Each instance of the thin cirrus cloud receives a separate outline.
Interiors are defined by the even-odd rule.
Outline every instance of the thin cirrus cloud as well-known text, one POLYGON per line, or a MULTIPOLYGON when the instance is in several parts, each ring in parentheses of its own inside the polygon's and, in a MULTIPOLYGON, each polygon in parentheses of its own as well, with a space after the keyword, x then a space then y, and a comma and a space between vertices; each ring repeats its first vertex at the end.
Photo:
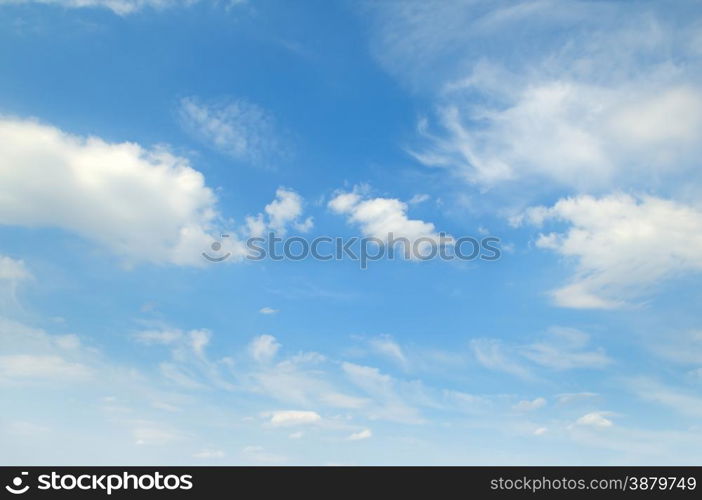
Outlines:
POLYGON ((608 357, 603 349, 590 347, 590 335, 577 329, 564 327, 553 327, 534 342, 527 344, 511 344, 495 338, 479 338, 471 340, 470 345, 477 362, 484 367, 496 371, 500 371, 523 379, 536 379, 535 369, 539 368, 543 369, 559 371, 578 369, 603 369, 612 363, 612 359, 608 357))
POLYGON ((129 262, 147 262, 197 265, 203 263, 200 253, 211 241, 210 234, 217 218, 216 199, 201 173, 190 166, 187 160, 160 149, 147 149, 135 143, 111 143, 96 137, 80 137, 37 121, 0 117, 0 155, 3 159, 0 169, 0 224, 35 227, 57 227, 80 235, 98 243, 129 262))
POLYGON ((702 130, 702 90, 700 86, 699 11, 687 9, 694 2, 681 2, 678 9, 659 16, 659 2, 641 2, 634 13, 628 4, 605 2, 573 2, 564 10, 558 1, 466 1, 379 4, 367 10, 374 27, 371 45, 380 64, 402 81, 435 95, 435 120, 421 120, 419 129, 422 142, 408 149, 422 164, 443 168, 483 189, 510 181, 541 182, 582 192, 620 186, 665 185, 669 176, 683 175, 696 167, 702 130))
POLYGON ((280 138, 281 135, 272 114, 257 104, 243 98, 235 99, 231 98, 205 101, 196 97, 185 97, 179 102, 178 114, 181 124, 186 131, 202 143, 213 149, 234 159, 245 163, 268 167, 275 167, 275 162, 285 157, 288 153, 280 138))

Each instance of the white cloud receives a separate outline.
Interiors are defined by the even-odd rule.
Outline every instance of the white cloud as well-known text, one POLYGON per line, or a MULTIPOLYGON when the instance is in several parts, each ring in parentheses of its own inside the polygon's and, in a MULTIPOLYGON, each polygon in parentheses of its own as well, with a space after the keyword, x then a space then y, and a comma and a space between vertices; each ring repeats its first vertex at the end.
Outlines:
POLYGON ((505 372, 523 378, 533 378, 532 367, 536 365, 553 370, 590 369, 603 369, 612 362, 601 347, 593 350, 587 349, 591 338, 588 334, 577 329, 561 327, 551 327, 541 339, 530 344, 519 345, 506 343, 498 339, 483 338, 471 340, 470 345, 477 361, 483 366, 492 370, 505 372), (529 361, 533 366, 526 367, 523 361, 529 361))
POLYGON ((321 421, 321 416, 317 413, 313 411, 285 410, 283 411, 275 411, 270 414, 270 424, 276 427, 283 427, 314 424, 321 421))
POLYGON ((548 220, 564 221, 570 225, 566 232, 541 234, 536 243, 538 247, 552 250, 558 254, 573 259, 576 265, 575 273, 570 283, 552 292, 553 300, 560 306, 578 308, 612 308, 619 307, 647 292, 652 286, 663 280, 691 272, 702 271, 702 211, 694 207, 651 196, 636 197, 624 194, 614 194, 599 198, 584 195, 560 200, 551 207, 533 207, 526 212, 524 218, 531 223, 540 224, 548 220))
POLYGON ((483 366, 492 370, 500 371, 524 378, 528 378, 532 377, 531 372, 519 362, 505 345, 500 341, 496 339, 474 339, 470 341, 470 346, 477 361, 483 366))
MULTIPOLYGON (((339 193, 328 203, 328 207, 335 213, 346 215, 348 222, 359 226, 364 236, 376 238, 387 243, 391 233, 394 239, 406 238, 412 243, 422 238, 428 238, 438 244, 442 243, 440 236, 436 231, 434 224, 417 219, 410 219, 407 214, 408 204, 393 198, 370 198, 364 199, 357 189, 352 192, 345 192, 339 193)), ((403 249, 397 251, 400 253, 408 251, 403 249)), ((443 243, 451 241, 447 238, 443 243)))
POLYGON ((18 304, 16 294, 20 284, 34 278, 23 261, 14 259, 8 256, 0 255, 0 282, 2 285, 0 288, 0 308, 5 309, 10 309, 12 305, 18 304))
POLYGON ((147 150, 134 143, 108 143, 96 137, 85 138, 68 134, 54 127, 27 120, 0 118, 0 206, 0 224, 39 227, 59 227, 95 241, 131 262, 147 261, 190 265, 203 263, 201 253, 211 241, 209 234, 216 216, 214 193, 206 186, 203 175, 189 166, 187 161, 162 150, 147 150))
POLYGON ((372 397, 372 405, 366 409, 371 418, 378 418, 410 424, 419 423, 423 421, 419 415, 416 407, 409 402, 407 397, 402 394, 397 382, 394 378, 386 374, 381 373, 378 368, 360 365, 348 362, 342 362, 341 368, 349 380, 372 397))
POLYGON ((31 274, 22 260, 16 260, 4 255, 0 255, 0 279, 15 284, 30 278, 31 274))
POLYGON ((548 335, 544 340, 525 346, 521 351, 522 355, 533 362, 551 369, 564 370, 582 368, 604 368, 612 362, 602 349, 598 349, 591 351, 585 350, 591 337, 586 333, 573 328, 553 327, 548 330, 548 335))
POLYGON ((289 439, 298 440, 296 439, 301 439, 304 435, 305 434, 301 431, 296 431, 298 432, 291 433, 288 437, 289 439))
POLYGON ((558 0, 545 0, 518 2, 489 0, 449 1, 413 3, 380 3, 370 8, 372 46, 382 65, 403 82, 435 92, 439 132, 430 131, 427 120, 420 122, 420 132, 429 144, 412 148, 416 157, 427 165, 445 167, 468 182, 487 187, 517 179, 532 187, 546 182, 579 190, 603 189, 623 185, 644 188, 667 183, 668 176, 693 172, 702 149, 697 139, 702 133, 702 88, 699 84, 702 69, 698 53, 700 13, 686 8, 666 9, 654 1, 636 7, 622 2, 570 2, 566 10, 558 0))
POLYGON ((577 425, 592 427, 597 428, 605 428, 613 426, 613 422, 606 417, 613 414, 610 412, 599 411, 587 413, 576 420, 577 425))
POLYGON ((15 355, 0 355, 0 381, 12 380, 25 381, 37 379, 42 380, 66 380, 85 379, 90 376, 91 370, 86 366, 82 364, 68 361, 56 355, 44 355, 19 354, 15 355))
POLYGON ((268 227, 277 233, 284 234, 288 225, 292 225, 301 232, 305 232, 312 228, 313 224, 311 216, 302 222, 298 220, 302 213, 303 200, 301 196, 294 191, 281 187, 276 190, 276 198, 264 208, 269 220, 268 227))
POLYGON ((279 310, 269 307, 265 306, 267 307, 260 308, 259 313, 266 315, 271 315, 275 314, 279 312, 279 310))
POLYGON ((308 217, 302 221, 304 200, 300 195, 293 190, 281 187, 276 190, 276 195, 275 199, 265 206, 264 211, 266 215, 260 213, 255 216, 248 216, 246 219, 246 229, 250 237, 260 237, 264 236, 266 231, 271 231, 281 236, 285 235, 289 227, 292 227, 298 231, 305 233, 312 229, 314 225, 313 217, 308 217))
POLYGON ((194 96, 181 99, 179 113, 184 128, 194 136, 207 145, 235 159, 253 164, 262 164, 268 167, 271 161, 283 152, 277 138, 278 135, 272 115, 261 107, 245 99, 227 100, 216 102, 203 102, 194 96))
MULTIPOLYGON (((614 185, 636 184, 641 177, 655 182, 659 175, 672 174, 693 166, 694 160, 700 152, 696 138, 702 134, 702 90, 689 86, 676 86, 632 91, 630 81, 615 89, 568 81, 557 80, 533 84, 517 92, 506 109, 468 110, 454 104, 442 109, 439 116, 446 133, 444 137, 434 137, 424 128, 423 133, 433 139, 434 145, 414 156, 425 164, 450 168, 470 182, 489 186, 503 181, 524 178, 546 179, 559 184, 582 190, 605 188, 614 185)), ((473 86, 484 84, 476 77, 473 86)))
POLYGON ((373 435, 371 430, 366 428, 360 431, 351 434, 347 439, 351 441, 355 441, 368 439, 372 437, 372 435, 373 435))
POLYGON ((650 377, 641 377, 628 381, 628 386, 636 395, 642 399, 665 406, 678 413, 696 418, 702 418, 702 398, 697 391, 691 391, 668 386, 650 377))
POLYGON ((408 361, 400 345, 387 335, 383 335, 369 340, 369 344, 374 351, 387 357, 405 367, 407 366, 408 361))
POLYGON ((412 198, 407 202, 411 205, 423 203, 431 198, 430 195, 426 194, 416 194, 412 196, 412 198))
POLYGON ((533 400, 523 400, 514 405, 514 409, 521 411, 532 411, 541 408, 546 405, 546 401, 544 397, 540 397, 533 400))
POLYGON ((545 434, 548 432, 548 428, 544 427, 538 427, 533 431, 533 435, 538 436, 540 436, 545 434))
POLYGON ((249 345, 249 352, 252 358, 257 361, 262 363, 271 361, 274 358, 281 346, 273 336, 265 334, 253 339, 249 345))
POLYGON ((81 382, 90 381, 99 370, 99 364, 93 350, 82 346, 78 337, 72 334, 62 335, 52 335, 40 329, 30 327, 0 316, 0 384, 5 383, 19 384, 28 383, 81 382))
POLYGON ((691 330, 687 331, 667 333, 663 338, 656 338, 646 343, 653 353, 657 355, 683 365, 702 365, 702 330, 691 330))

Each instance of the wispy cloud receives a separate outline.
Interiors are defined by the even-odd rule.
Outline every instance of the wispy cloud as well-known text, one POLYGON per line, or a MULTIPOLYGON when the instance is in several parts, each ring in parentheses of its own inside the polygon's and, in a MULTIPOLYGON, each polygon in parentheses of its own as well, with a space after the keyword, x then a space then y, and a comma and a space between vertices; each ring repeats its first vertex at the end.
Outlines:
POLYGON ((239 161, 262 166, 273 167, 275 162, 287 153, 281 141, 279 132, 272 114, 260 106, 246 99, 224 99, 217 101, 204 101, 196 97, 187 97, 180 100, 179 115, 183 127, 196 138, 208 146, 239 161))

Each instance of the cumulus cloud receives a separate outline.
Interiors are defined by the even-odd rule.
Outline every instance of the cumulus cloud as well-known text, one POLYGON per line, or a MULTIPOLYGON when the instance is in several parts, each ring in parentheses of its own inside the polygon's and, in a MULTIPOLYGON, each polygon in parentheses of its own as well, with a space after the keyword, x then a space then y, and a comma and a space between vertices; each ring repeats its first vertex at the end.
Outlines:
POLYGON ((0 224, 39 227, 58 227, 97 242, 130 262, 150 262, 195 265, 202 263, 201 251, 212 241, 208 234, 216 217, 214 193, 206 186, 203 175, 189 166, 187 160, 158 149, 148 150, 135 143, 109 143, 97 137, 80 137, 34 121, 0 117, 0 195, 0 224))
POLYGON ((695 207, 652 196, 635 197, 627 194, 615 194, 598 198, 584 195, 561 199, 551 207, 533 207, 526 212, 523 219, 534 224, 542 224, 547 221, 566 222, 569 226, 566 231, 541 234, 536 243, 538 247, 551 250, 574 261, 575 273, 570 283, 552 292, 555 303, 563 307, 582 308, 617 308, 644 294, 661 281, 686 273, 702 271, 702 212, 695 207))
POLYGON ((282 236, 286 234, 287 230, 291 227, 300 232, 308 232, 314 225, 313 217, 307 217, 305 220, 301 219, 303 213, 304 199, 298 193, 291 189, 280 187, 276 190, 276 198, 264 207, 265 216, 262 212, 254 216, 248 216, 246 219, 246 229, 248 234, 253 237, 263 237, 266 231, 270 231, 282 236))
POLYGON ((383 242, 388 243, 391 233, 394 239, 406 238, 411 244, 423 238, 431 240, 438 244, 450 242, 447 236, 442 242, 441 236, 437 233, 433 223, 409 218, 407 214, 408 204, 397 199, 391 198, 366 198, 357 190, 337 193, 333 199, 329 201, 328 206, 334 213, 346 215, 348 222, 359 226, 364 236, 376 238, 383 242))
POLYGON ((205 102, 195 97, 187 97, 180 101, 179 115, 184 129, 210 147, 240 161, 258 165, 268 166, 273 159, 281 155, 283 151, 278 139, 274 118, 270 113, 258 105, 245 99, 232 99, 213 102, 205 102))

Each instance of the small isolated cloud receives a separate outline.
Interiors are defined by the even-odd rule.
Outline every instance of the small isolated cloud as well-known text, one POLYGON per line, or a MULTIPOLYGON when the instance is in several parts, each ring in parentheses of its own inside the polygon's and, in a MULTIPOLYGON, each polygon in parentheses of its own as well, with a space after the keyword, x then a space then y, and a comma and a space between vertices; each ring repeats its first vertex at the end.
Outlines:
POLYGON ((269 307, 264 307, 259 310, 259 313, 266 315, 272 315, 278 313, 279 311, 280 310, 269 307))
POLYGON ((382 335, 380 336, 369 340, 370 347, 377 353, 382 355, 394 361, 402 366, 406 366, 408 362, 406 357, 400 345, 396 342, 388 335, 382 335))
POLYGON ((269 423, 273 426, 278 427, 284 427, 293 426, 314 424, 321 421, 321 416, 317 413, 313 411, 287 410, 270 412, 270 419, 269 423))
POLYGON ((298 432, 291 433, 288 437, 289 439, 298 440, 296 439, 301 439, 304 435, 305 434, 301 431, 296 431, 298 432))
POLYGON ((265 334, 253 339, 249 345, 249 352, 252 358, 258 362, 262 363, 271 361, 274 358, 281 346, 273 336, 265 334))
POLYGON ((591 427, 596 428, 607 428, 613 426, 613 422, 605 417, 613 415, 612 412, 598 411, 585 414, 576 420, 576 425, 591 427))
POLYGON ((360 431, 351 434, 347 439, 351 441, 355 441, 368 439, 372 437, 372 435, 373 435, 371 430, 366 428, 360 431))
POLYGON ((540 436, 546 434, 548 431, 549 430, 545 427, 539 427, 535 429, 532 434, 536 436, 540 436))
MULTIPOLYGON (((407 213, 409 204, 394 198, 365 198, 358 188, 350 192, 339 192, 327 205, 332 212, 346 216, 348 222, 359 227, 364 236, 376 238, 383 242, 387 243, 392 233, 393 239, 406 238, 412 243, 422 238, 426 238, 440 244, 442 243, 441 239, 433 223, 417 219, 410 219, 407 213)), ((445 243, 450 241, 447 235, 445 243)))
POLYGON ((291 189, 280 187, 276 190, 276 198, 264 207, 265 214, 260 213, 255 216, 250 216, 246 217, 246 230, 249 235, 253 237, 262 237, 267 231, 271 231, 281 236, 286 234, 289 228, 291 227, 300 232, 308 232, 314 225, 313 217, 302 218, 304 203, 304 199, 298 193, 291 189))
POLYGON ((603 197, 583 196, 561 199, 551 207, 533 207, 524 214, 523 220, 540 225, 549 220, 569 223, 568 231, 540 234, 535 245, 574 260, 575 270, 570 283, 551 292, 554 302, 562 307, 611 309, 623 306, 629 301, 645 294, 655 285, 667 279, 689 273, 702 271, 702 211, 692 206, 651 196, 636 197, 625 194, 615 194, 603 197))
POLYGON ((229 99, 205 102, 196 97, 187 97, 180 100, 179 115, 183 126, 189 133, 208 146, 237 160, 256 165, 271 166, 270 162, 279 157, 283 151, 279 141, 274 118, 270 113, 258 105, 245 99, 229 99))
POLYGON ((427 194, 416 194, 407 202, 412 205, 422 203, 432 198, 427 194))
POLYGON ((525 411, 523 412, 532 411, 541 408, 546 405, 546 398, 540 397, 533 400, 522 400, 512 407, 518 411, 525 411))

